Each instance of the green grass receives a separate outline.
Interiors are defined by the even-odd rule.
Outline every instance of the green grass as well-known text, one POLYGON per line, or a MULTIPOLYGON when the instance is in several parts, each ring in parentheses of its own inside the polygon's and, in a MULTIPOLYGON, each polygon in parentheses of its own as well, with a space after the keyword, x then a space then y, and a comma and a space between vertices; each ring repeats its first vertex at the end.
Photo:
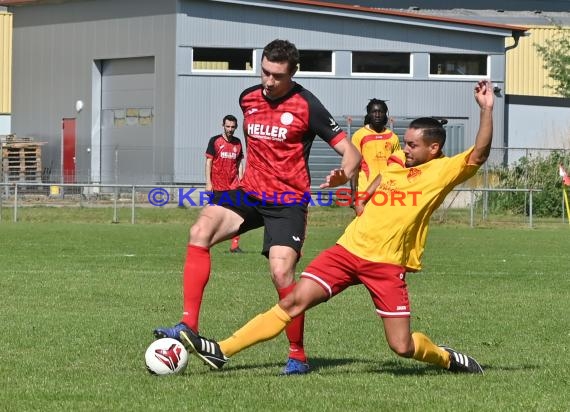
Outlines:
MULTIPOLYGON (((306 410, 467 411, 567 411, 570 374, 570 281, 568 277, 568 252, 570 232, 567 226, 531 230, 523 228, 479 229, 434 225, 430 234, 422 273, 408 275, 412 303, 413 329, 427 333, 435 342, 448 344, 475 356, 487 371, 483 376, 449 374, 434 367, 397 357, 391 353, 367 292, 361 287, 354 287, 329 302, 307 312, 306 345, 314 371, 308 376, 284 378, 277 375, 286 358, 286 341, 283 336, 240 353, 221 372, 212 372, 192 356, 187 371, 181 376, 153 377, 145 371, 143 355, 155 326, 177 322, 181 313, 181 273, 189 225, 196 212, 174 209, 168 219, 142 215, 138 225, 99 223, 68 223, 85 220, 84 210, 59 210, 64 219, 42 218, 39 210, 33 219, 14 224, 4 219, 0 224, 0 281, 2 332, 0 339, 0 411, 44 410, 49 411, 233 410, 256 411, 306 410)), ((253 316, 277 302, 265 260, 259 253, 262 238, 259 230, 242 236, 243 255, 229 255, 227 242, 213 248, 213 273, 204 300, 201 330, 208 336, 222 339, 253 316)), ((350 218, 350 210, 324 209, 311 212, 306 245, 299 269, 303 268, 320 250, 333 244, 350 218)))

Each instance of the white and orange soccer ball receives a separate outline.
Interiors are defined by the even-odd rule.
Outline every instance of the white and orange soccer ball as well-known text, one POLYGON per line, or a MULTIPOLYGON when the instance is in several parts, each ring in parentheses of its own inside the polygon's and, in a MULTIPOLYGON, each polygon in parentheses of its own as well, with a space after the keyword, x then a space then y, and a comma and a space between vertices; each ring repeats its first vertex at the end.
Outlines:
POLYGON ((147 349, 145 353, 145 360, 147 369, 151 374, 158 375, 168 375, 182 373, 185 369, 188 362, 188 353, 182 343, 174 339, 168 338, 162 338, 152 342, 147 349))

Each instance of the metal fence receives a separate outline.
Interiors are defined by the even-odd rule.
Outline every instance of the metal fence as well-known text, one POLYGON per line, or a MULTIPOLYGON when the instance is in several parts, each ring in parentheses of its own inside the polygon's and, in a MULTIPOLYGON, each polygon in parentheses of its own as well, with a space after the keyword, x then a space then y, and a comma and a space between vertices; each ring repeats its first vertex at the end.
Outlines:
MULTIPOLYGON (((45 168, 39 183, 52 184, 70 183, 87 184, 101 182, 112 185, 122 184, 151 185, 162 184, 166 185, 185 184, 201 184, 205 182, 192 179, 185 179, 180 182, 173 181, 172 175, 152 177, 152 172, 144 179, 139 175, 130 174, 124 170, 120 176, 113 170, 108 172, 102 179, 94 181, 90 170, 77 169, 73 176, 64 176, 58 166, 53 168, 45 168)), ((522 160, 545 158, 554 153, 558 153, 563 157, 570 158, 570 149, 512 148, 493 148, 488 161, 482 166, 480 174, 487 178, 490 170, 515 168, 522 160)), ((313 184, 317 186, 332 169, 338 167, 340 163, 340 157, 330 146, 320 139, 316 139, 312 147, 309 162, 313 184)), ((456 138, 446 155, 455 155, 469 146, 456 138)), ((37 179, 31 181, 24 178, 18 178, 14 179, 0 172, 0 183, 34 183, 37 179)), ((490 182, 483 180, 481 187, 497 184, 501 185, 501 182, 494 181, 490 182)), ((534 177, 529 175, 527 180, 531 181, 534 177)), ((528 187, 522 181, 522 188, 528 187)), ((557 174, 557 169, 552 171, 557 174)), ((191 149, 180 149, 189 151, 191 149)))
MULTIPOLYGON (((504 222, 510 224, 531 226, 538 222, 558 224, 565 222, 566 216, 563 193, 560 189, 561 185, 551 184, 560 181, 558 165, 552 163, 553 158, 570 169, 570 149, 508 148, 493 148, 488 160, 475 176, 453 191, 434 215, 433 221, 455 221, 473 226, 493 222, 504 222), (502 201, 502 210, 509 210, 504 205, 514 199, 521 205, 516 212, 499 214, 497 205, 502 201), (541 206, 546 195, 550 196, 550 208, 546 214, 541 206)), ((131 223, 135 222, 138 208, 152 207, 149 196, 168 196, 168 202, 162 207, 202 207, 206 201, 203 197, 203 182, 176 184, 160 180, 143 184, 135 180, 130 184, 109 184, 91 183, 89 171, 77 171, 75 175, 77 183, 62 183, 62 178, 47 178, 41 182, 11 181, 4 175, 0 177, 0 219, 20 221, 19 210, 31 206, 108 207, 113 211, 113 221, 118 221, 118 210, 130 209, 131 223)), ((318 192, 318 186, 331 169, 338 167, 341 158, 325 143, 317 139, 311 152, 310 165, 314 191, 318 192)), ((460 133, 455 133, 453 149, 457 151, 464 149, 460 133)))
MULTIPOLYGON (((119 224, 119 210, 124 220, 125 212, 130 215, 128 222, 134 225, 137 221, 137 214, 144 208, 153 208, 202 207, 207 203, 209 198, 203 187, 190 187, 186 185, 109 185, 87 184, 45 184, 14 183, 0 185, 0 220, 15 222, 26 221, 24 210, 35 207, 106 208, 112 216, 111 221, 119 224)), ((565 214, 558 218, 536 218, 533 207, 534 197, 541 190, 533 189, 503 189, 472 187, 461 187, 451 192, 432 218, 433 223, 454 223, 474 226, 502 224, 524 227, 533 227, 537 225, 565 223, 565 214), (524 195, 528 213, 519 216, 509 215, 495 215, 493 211, 491 193, 518 193, 524 195)), ((311 205, 315 207, 337 205, 329 200, 335 197, 335 191, 314 191, 311 205)), ((564 203, 559 207, 564 208, 564 203)))

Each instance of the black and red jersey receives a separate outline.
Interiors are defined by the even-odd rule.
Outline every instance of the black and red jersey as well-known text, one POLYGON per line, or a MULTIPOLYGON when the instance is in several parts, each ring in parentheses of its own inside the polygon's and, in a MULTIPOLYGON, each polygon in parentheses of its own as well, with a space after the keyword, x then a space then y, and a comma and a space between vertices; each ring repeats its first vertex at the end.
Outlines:
POLYGON ((206 157, 212 159, 211 177, 212 187, 212 191, 223 191, 235 189, 239 186, 239 175, 238 177, 239 164, 243 158, 243 151, 241 142, 239 138, 233 136, 228 142, 222 134, 210 138, 206 151, 206 157))
POLYGON ((247 148, 247 159, 244 176, 241 183, 243 190, 260 199, 264 198, 275 203, 286 203, 293 199, 300 200, 310 189, 310 174, 308 166, 308 159, 313 140, 317 134, 332 147, 347 136, 318 99, 310 92, 297 84, 284 96, 275 100, 267 99, 262 92, 263 88, 260 83, 243 91, 239 99, 244 118, 243 125, 247 148))

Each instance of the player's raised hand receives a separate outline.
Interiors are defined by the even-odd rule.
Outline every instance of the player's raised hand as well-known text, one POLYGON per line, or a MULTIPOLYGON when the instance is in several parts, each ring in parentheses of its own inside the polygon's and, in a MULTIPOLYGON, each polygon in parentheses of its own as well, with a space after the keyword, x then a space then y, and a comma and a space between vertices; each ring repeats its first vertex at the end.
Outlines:
POLYGON ((476 85, 474 89, 475 97, 476 101, 482 109, 492 109, 494 102, 494 95, 493 86, 490 81, 486 80, 480 80, 476 85))
POLYGON ((343 169, 333 169, 325 179, 325 183, 321 184, 319 188, 324 188, 335 187, 347 183, 349 179, 345 173, 343 169))

